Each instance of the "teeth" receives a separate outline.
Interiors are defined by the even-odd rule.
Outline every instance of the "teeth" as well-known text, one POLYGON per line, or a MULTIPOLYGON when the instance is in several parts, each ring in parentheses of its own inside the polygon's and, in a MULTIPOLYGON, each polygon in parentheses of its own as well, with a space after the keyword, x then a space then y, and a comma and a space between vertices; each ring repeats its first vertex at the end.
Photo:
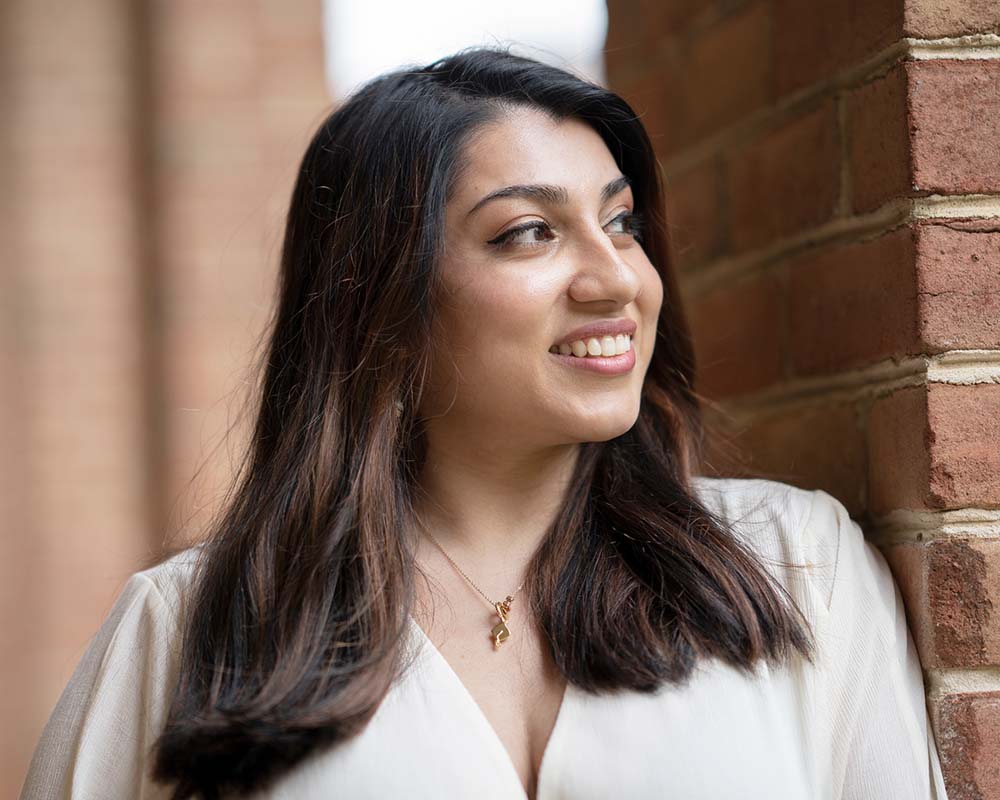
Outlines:
POLYGON ((592 337, 585 340, 578 340, 552 347, 549 352, 565 355, 573 355, 577 357, 605 357, 623 354, 631 349, 631 334, 619 334, 615 336, 607 335, 600 337, 592 337))

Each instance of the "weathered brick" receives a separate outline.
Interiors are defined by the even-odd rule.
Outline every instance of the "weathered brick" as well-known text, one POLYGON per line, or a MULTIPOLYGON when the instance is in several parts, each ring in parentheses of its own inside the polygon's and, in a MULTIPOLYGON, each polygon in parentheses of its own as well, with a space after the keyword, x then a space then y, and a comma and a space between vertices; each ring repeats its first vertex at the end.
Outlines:
POLYGON ((782 375, 784 352, 784 320, 785 296, 782 277, 765 273, 737 283, 725 283, 706 296, 695 299, 689 306, 698 370, 697 389, 707 395, 718 398, 752 391, 776 382, 782 375))
POLYGON ((934 716, 938 719, 936 734, 949 800, 989 800, 1000 797, 1000 759, 996 758, 1000 750, 1000 691, 992 692, 974 692, 946 695, 935 702, 934 716))
POLYGON ((884 514, 896 509, 926 509, 929 480, 929 435, 927 425, 927 390, 925 386, 914 386, 901 389, 875 400, 869 413, 869 456, 868 493, 869 509, 875 514, 884 514))
POLYGON ((875 513, 885 513, 896 508, 917 508, 940 509, 971 507, 990 508, 1000 507, 1000 487, 995 479, 1000 472, 1000 386, 992 384, 956 385, 932 383, 924 387, 911 387, 875 401, 870 418, 870 455, 871 465, 870 490, 871 510, 875 513))
POLYGON ((993 193, 1000 190, 1000 110, 1000 60, 933 60, 907 63, 909 94, 913 186, 919 192, 950 194, 993 193))
POLYGON ((1000 540, 971 538, 937 540, 930 543, 925 552, 927 564, 928 615, 933 635, 935 662, 943 666, 966 667, 973 666, 1000 665, 1000 616, 991 612, 1000 587, 1000 540))
POLYGON ((985 60, 967 61, 939 60, 903 63, 881 77, 852 91, 847 97, 847 122, 853 209, 858 212, 867 212, 894 198, 929 193, 991 193, 1000 188, 1000 126, 995 125, 1000 112, 1000 63, 985 60))
POLYGON ((942 508, 979 507, 1000 508, 1000 482, 996 479, 1000 472, 1000 385, 992 384, 961 385, 931 384, 928 388, 928 423, 930 438, 929 502, 934 507, 942 508))
POLYGON ((776 239, 823 223, 834 215, 840 187, 840 163, 837 121, 833 100, 826 100, 820 107, 784 122, 728 153, 729 167, 729 191, 732 207, 732 235, 734 250, 744 250, 765 245, 776 239))
POLYGON ((870 0, 864 3, 853 0, 829 0, 813 3, 796 0, 774 0, 772 16, 774 28, 773 71, 777 96, 829 79, 839 71, 862 60, 897 41, 902 33, 902 10, 898 0, 870 0))
POLYGON ((903 5, 905 17, 904 25, 906 36, 921 38, 934 38, 959 36, 974 33, 1000 33, 1000 4, 993 0, 904 0, 903 5))
POLYGON ((1000 222, 981 220, 959 220, 955 219, 933 224, 916 225, 916 237, 919 324, 925 352, 934 353, 952 349, 1000 349, 1000 222))
POLYGON ((945 538, 924 542, 914 542, 886 547, 885 552, 904 597, 912 630, 924 668, 961 668, 1000 665, 1000 619, 992 611, 1000 581, 1000 539, 962 538, 945 538))
POLYGON ((920 352, 916 322, 916 294, 911 229, 904 227, 872 240, 807 251, 789 263, 790 287, 790 345, 793 369, 796 374, 808 375, 858 366, 889 357, 920 352))
POLYGON ((688 269, 716 257, 724 250, 726 229, 723 195, 723 175, 720 160, 712 158, 676 176, 668 177, 665 188, 668 220, 673 254, 680 269, 688 269))
POLYGON ((874 210, 887 201, 899 197, 909 196, 911 187, 909 162, 910 135, 908 130, 906 105, 907 99, 906 74, 902 67, 897 66, 886 74, 849 92, 846 98, 846 122, 851 196, 853 211, 863 213, 874 210))

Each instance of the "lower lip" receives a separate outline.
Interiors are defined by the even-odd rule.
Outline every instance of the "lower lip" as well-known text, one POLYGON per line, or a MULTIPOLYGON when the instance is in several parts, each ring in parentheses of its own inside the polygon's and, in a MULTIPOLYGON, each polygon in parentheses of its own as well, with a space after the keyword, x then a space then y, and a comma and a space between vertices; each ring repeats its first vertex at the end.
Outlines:
POLYGON ((587 356, 581 357, 551 353, 549 355, 572 367, 607 375, 617 375, 626 373, 632 370, 635 365, 635 352, 634 347, 621 355, 605 357, 601 356, 597 357, 587 356))

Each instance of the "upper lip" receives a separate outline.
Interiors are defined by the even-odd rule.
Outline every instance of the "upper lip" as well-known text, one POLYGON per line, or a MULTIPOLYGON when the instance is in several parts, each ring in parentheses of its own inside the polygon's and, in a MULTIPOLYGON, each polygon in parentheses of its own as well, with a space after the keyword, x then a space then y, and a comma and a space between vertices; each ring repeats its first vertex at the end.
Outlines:
POLYGON ((620 334, 634 335, 638 324, 633 320, 626 318, 619 319, 603 320, 585 325, 575 329, 564 335, 555 342, 555 346, 566 344, 579 340, 606 335, 614 336, 620 334))

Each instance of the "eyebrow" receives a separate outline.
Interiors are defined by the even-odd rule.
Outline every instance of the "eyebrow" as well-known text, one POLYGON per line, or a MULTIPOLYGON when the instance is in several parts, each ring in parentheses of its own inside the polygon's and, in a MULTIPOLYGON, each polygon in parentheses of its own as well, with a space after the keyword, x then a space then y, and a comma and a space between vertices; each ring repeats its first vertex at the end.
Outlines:
MULTIPOLYGON (((468 213, 467 217, 473 214, 489 202, 500 199, 509 198, 523 198, 537 200, 555 205, 565 205, 568 201, 568 193, 564 187, 547 184, 520 184, 505 187, 492 191, 477 202, 468 213)), ((632 184, 625 175, 620 175, 605 185, 602 189, 600 195, 602 204, 632 184)))

